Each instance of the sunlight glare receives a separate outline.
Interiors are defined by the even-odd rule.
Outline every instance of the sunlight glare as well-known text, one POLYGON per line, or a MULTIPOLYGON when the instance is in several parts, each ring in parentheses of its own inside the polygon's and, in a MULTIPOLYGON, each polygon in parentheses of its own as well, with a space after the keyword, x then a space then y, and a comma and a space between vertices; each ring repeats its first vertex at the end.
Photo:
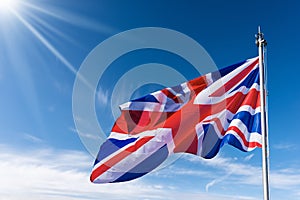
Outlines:
POLYGON ((16 0, 0 0, 0 14, 5 13, 12 10, 15 10, 18 5, 18 2, 20 1, 16 0))

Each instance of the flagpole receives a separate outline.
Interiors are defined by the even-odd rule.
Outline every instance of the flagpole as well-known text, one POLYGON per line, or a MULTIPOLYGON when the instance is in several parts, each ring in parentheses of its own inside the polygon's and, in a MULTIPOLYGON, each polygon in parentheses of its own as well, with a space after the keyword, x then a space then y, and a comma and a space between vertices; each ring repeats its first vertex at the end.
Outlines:
POLYGON ((266 102, 266 97, 265 80, 264 53, 264 49, 267 44, 266 39, 265 41, 264 36, 260 29, 260 25, 258 28, 258 33, 256 36, 256 43, 258 47, 259 59, 260 82, 260 93, 261 115, 261 123, 262 145, 262 174, 263 188, 263 192, 264 200, 269 200, 269 169, 268 146, 268 142, 267 123, 266 102))

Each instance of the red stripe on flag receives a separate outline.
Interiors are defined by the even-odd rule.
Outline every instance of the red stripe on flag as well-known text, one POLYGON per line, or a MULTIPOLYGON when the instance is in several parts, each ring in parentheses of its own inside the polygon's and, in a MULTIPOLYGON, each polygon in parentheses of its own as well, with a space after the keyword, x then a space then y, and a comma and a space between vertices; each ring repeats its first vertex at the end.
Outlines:
POLYGON ((95 179, 108 170, 113 166, 119 162, 132 153, 136 151, 141 147, 151 140, 154 136, 147 136, 138 140, 134 145, 127 147, 127 148, 111 158, 109 160, 102 164, 94 170, 93 171, 90 177, 90 180, 93 182, 95 179))
POLYGON ((239 82, 251 72, 254 66, 258 64, 258 57, 256 60, 243 70, 234 77, 223 86, 221 87, 212 94, 209 96, 214 97, 216 97, 221 96, 229 90, 235 85, 239 82))
POLYGON ((260 143, 256 142, 248 142, 245 137, 245 136, 241 130, 237 127, 236 126, 232 126, 228 128, 227 131, 227 132, 231 130, 237 133, 242 140, 245 146, 249 148, 260 147, 261 149, 262 145, 260 143))
POLYGON ((192 97, 193 96, 198 94, 204 89, 208 86, 205 74, 204 76, 199 77, 192 80, 188 82, 187 83, 188 86, 191 92, 192 97))
POLYGON ((260 97, 259 93, 256 89, 252 89, 246 94, 238 92, 234 95, 216 104, 208 105, 197 105, 193 104, 193 100, 187 103, 182 109, 175 112, 161 112, 139 111, 133 111, 123 110, 120 117, 117 120, 112 130, 114 132, 134 135, 148 130, 153 130, 159 128, 172 128, 173 136, 175 137, 178 131, 179 127, 182 129, 187 127, 182 124, 189 124, 194 123, 196 124, 203 120, 207 117, 218 113, 226 109, 235 114, 239 108, 246 105, 251 106, 254 110, 260 106, 260 97), (142 118, 138 120, 131 118, 135 116, 139 116, 142 118))
MULTIPOLYGON (((199 122, 202 121, 209 116, 216 114, 226 109, 233 113, 236 113, 238 109, 242 106, 248 105, 252 107, 254 109, 258 108, 260 106, 259 99, 259 93, 260 92, 255 89, 251 89, 247 94, 243 94, 242 92, 238 92, 234 95, 222 101, 215 104, 201 104, 196 106, 199 106, 199 114, 200 114, 199 118, 199 122)), ((192 106, 194 105, 189 105, 192 106)))
POLYGON ((183 103, 183 101, 174 94, 167 88, 160 91, 167 96, 167 97, 171 99, 176 103, 183 103))

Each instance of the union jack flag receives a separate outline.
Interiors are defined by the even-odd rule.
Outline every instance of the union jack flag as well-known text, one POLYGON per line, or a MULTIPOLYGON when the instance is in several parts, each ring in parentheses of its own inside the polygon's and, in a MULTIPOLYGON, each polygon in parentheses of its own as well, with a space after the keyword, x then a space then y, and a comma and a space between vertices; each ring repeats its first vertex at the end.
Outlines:
POLYGON ((250 151, 257 147, 261 147, 260 105, 258 57, 256 57, 194 79, 177 86, 161 90, 131 101, 121 105, 121 115, 116 121, 108 138, 101 146, 90 177, 91 181, 95 183, 121 182, 131 180, 145 175, 161 164, 171 153, 184 152, 198 155, 204 158, 211 158, 215 156, 223 145, 227 143, 243 151, 250 151))

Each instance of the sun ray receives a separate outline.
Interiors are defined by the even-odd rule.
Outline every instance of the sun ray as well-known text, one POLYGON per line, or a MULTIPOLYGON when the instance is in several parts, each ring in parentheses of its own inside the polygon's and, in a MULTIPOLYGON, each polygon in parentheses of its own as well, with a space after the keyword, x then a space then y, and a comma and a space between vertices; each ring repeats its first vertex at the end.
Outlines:
MULTIPOLYGON (((53 33, 67 41, 72 42, 70 43, 77 45, 77 46, 81 45, 70 37, 65 34, 60 30, 54 26, 52 25, 42 18, 37 16, 34 12, 29 11, 25 9, 24 10, 23 12, 26 16, 26 18, 31 18, 29 19, 35 22, 40 25, 40 26, 44 28, 44 30, 43 32, 49 35, 51 35, 48 33, 53 33)), ((29 21, 28 19, 27 21, 29 21)))
POLYGON ((92 30, 103 33, 113 33, 118 32, 120 31, 113 28, 104 24, 100 24, 99 22, 87 17, 83 16, 76 15, 72 13, 65 10, 57 9, 55 9, 55 12, 49 11, 52 9, 47 10, 39 6, 25 2, 22 2, 23 5, 42 13, 59 20, 75 26, 87 29, 92 30))
POLYGON ((79 76, 77 77, 90 88, 93 88, 87 80, 79 74, 77 74, 77 71, 73 65, 56 49, 40 32, 28 22, 20 15, 17 12, 13 11, 12 12, 17 18, 20 22, 24 24, 25 27, 29 29, 34 36, 52 53, 70 70, 73 74, 79 76))
POLYGON ((34 10, 47 15, 58 19, 62 21, 67 21, 66 18, 63 17, 50 11, 36 5, 25 2, 22 2, 23 5, 34 10))
POLYGON ((25 26, 27 28, 35 35, 38 40, 44 44, 47 48, 49 50, 60 60, 67 66, 72 73, 76 74, 77 72, 77 71, 69 61, 57 50, 54 46, 50 44, 47 39, 40 34, 37 30, 20 15, 16 12, 13 12, 14 14, 25 26))

